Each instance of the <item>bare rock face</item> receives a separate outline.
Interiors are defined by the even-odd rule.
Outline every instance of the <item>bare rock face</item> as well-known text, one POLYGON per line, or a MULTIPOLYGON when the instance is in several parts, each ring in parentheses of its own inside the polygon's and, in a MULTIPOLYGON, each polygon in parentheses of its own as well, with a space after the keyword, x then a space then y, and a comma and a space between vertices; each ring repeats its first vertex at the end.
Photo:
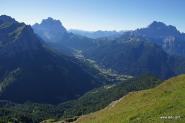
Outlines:
POLYGON ((175 42, 175 37, 173 36, 168 36, 170 37, 166 37, 164 40, 163 48, 168 49, 174 48, 175 42))
POLYGON ((51 42, 58 42, 62 40, 66 35, 67 37, 67 32, 65 28, 63 27, 62 23, 58 20, 52 19, 54 18, 48 17, 50 18, 45 19, 40 23, 42 24, 36 24, 31 27, 34 29, 35 33, 36 33, 43 39, 46 41, 51 42))
POLYGON ((168 53, 172 55, 182 56, 185 57, 185 34, 178 31, 175 27, 171 25, 167 25, 161 22, 157 22, 155 21, 146 28, 139 29, 135 31, 134 30, 134 34, 142 36, 149 39, 151 41, 163 47, 164 50, 168 53))

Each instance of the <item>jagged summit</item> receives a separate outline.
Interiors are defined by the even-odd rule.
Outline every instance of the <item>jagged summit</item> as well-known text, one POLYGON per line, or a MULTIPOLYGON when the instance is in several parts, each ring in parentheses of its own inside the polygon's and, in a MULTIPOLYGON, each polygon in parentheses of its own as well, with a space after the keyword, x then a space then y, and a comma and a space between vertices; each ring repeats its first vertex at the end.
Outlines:
POLYGON ((38 23, 33 25, 32 28, 33 28, 35 33, 39 35, 40 35, 41 38, 46 41, 51 42, 57 42, 62 40, 63 38, 63 37, 67 35, 67 31, 60 21, 61 20, 56 20, 50 17, 46 18, 48 19, 43 19, 41 23, 39 25, 38 23))
POLYGON ((179 32, 176 28, 175 26, 165 24, 165 23, 157 21, 153 21, 148 27, 148 28, 160 30, 167 30, 174 33, 177 32, 179 32))
POLYGON ((64 28, 60 20, 57 20, 50 17, 46 18, 48 19, 43 19, 41 23, 41 25, 45 25, 52 26, 50 25, 57 27, 55 28, 62 27, 64 28))
POLYGON ((39 23, 41 24, 37 23, 32 26, 35 28, 48 28, 49 27, 50 29, 54 29, 57 30, 55 29, 61 30, 61 28, 63 32, 66 32, 66 30, 64 26, 62 24, 60 20, 57 20, 50 17, 46 18, 48 19, 43 19, 41 23, 39 23))
POLYGON ((5 15, 1 15, 0 18, 0 24, 6 22, 17 22, 15 19, 9 16, 5 15))
POLYGON ((154 33, 159 34, 157 33, 162 34, 164 35, 165 36, 177 35, 175 36, 180 35, 180 33, 175 26, 169 25, 166 24, 162 22, 155 21, 152 23, 146 28, 144 29, 150 30, 154 33))
POLYGON ((145 28, 138 29, 135 31, 134 32, 135 34, 145 36, 152 38, 162 38, 162 39, 166 37, 171 36, 179 37, 181 34, 176 28, 175 26, 169 25, 166 24, 162 22, 155 21, 153 22, 148 26, 145 28))
POLYGON ((148 27, 166 27, 167 25, 165 23, 157 21, 153 21, 148 27))

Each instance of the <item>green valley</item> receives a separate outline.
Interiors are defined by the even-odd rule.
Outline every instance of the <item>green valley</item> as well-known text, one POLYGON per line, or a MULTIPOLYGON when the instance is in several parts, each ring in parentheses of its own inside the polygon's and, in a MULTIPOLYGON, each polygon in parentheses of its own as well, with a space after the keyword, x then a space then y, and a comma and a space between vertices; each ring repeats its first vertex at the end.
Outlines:
POLYGON ((185 88, 185 75, 182 75, 175 77, 168 80, 163 83, 157 87, 156 87, 152 89, 129 93, 128 95, 123 97, 114 105, 109 106, 102 110, 89 115, 83 116, 76 122, 79 123, 170 123, 184 123, 185 121, 185 88))
POLYGON ((160 83, 162 82, 156 78, 150 75, 143 75, 143 76, 126 80, 125 81, 112 84, 108 84, 106 85, 92 90, 80 97, 79 99, 67 101, 63 103, 57 105, 45 104, 41 104, 29 102, 25 102, 24 104, 18 104, 10 102, 2 101, 0 103, 0 112, 4 112, 0 115, 0 122, 3 122, 8 121, 13 122, 17 121, 19 122, 26 123, 29 121, 35 122, 39 122, 43 120, 50 119, 61 120, 61 119, 65 121, 70 119, 74 119, 76 117, 93 112, 94 112, 103 108, 110 104, 111 102, 116 100, 127 94, 128 94, 128 92, 141 90, 154 87, 160 83))

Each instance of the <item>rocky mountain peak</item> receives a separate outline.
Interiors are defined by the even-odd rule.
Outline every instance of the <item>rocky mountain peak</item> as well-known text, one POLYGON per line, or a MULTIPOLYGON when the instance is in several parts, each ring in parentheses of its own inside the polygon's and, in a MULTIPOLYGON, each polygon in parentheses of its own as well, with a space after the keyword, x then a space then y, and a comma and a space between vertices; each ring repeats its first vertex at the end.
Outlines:
POLYGON ((164 32, 169 35, 174 35, 175 33, 175 35, 179 33, 179 32, 176 28, 175 26, 169 25, 164 24, 166 23, 160 22, 155 21, 149 25, 148 28, 149 29, 155 31, 162 31, 163 34, 164 32))
POLYGON ((48 19, 43 19, 41 23, 39 25, 38 23, 32 26, 33 29, 35 33, 39 35, 42 39, 48 42, 57 42, 62 40, 64 36, 65 37, 68 34, 67 31, 60 21, 61 20, 56 20, 50 17, 46 18, 48 19))
POLYGON ((9 16, 5 15, 1 15, 0 18, 0 24, 7 22, 5 23, 10 22, 12 22, 10 23, 15 22, 16 24, 17 21, 13 18, 9 16))
POLYGON ((36 24, 32 26, 34 27, 34 26, 39 28, 41 27, 44 28, 49 28, 55 30, 59 30, 65 32, 66 32, 66 30, 64 26, 62 24, 60 20, 57 20, 50 17, 46 18, 48 19, 43 19, 41 23, 40 24, 36 24))
POLYGON ((156 27, 166 27, 167 25, 165 23, 156 21, 154 21, 148 26, 149 28, 156 27))

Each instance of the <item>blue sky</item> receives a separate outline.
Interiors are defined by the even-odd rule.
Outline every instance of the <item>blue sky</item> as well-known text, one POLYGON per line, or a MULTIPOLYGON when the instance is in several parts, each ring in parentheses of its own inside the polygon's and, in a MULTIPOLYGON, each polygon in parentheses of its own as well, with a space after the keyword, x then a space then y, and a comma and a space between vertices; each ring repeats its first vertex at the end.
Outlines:
POLYGON ((24 22, 27 24, 33 24, 37 22, 41 22, 41 20, 48 17, 52 17, 58 19, 60 19, 64 26, 69 29, 71 28, 87 30, 129 30, 144 27, 148 25, 155 20, 164 22, 175 26, 181 31, 185 32, 185 0, 0 0, 0 15, 4 14, 9 15, 19 21, 24 22))

